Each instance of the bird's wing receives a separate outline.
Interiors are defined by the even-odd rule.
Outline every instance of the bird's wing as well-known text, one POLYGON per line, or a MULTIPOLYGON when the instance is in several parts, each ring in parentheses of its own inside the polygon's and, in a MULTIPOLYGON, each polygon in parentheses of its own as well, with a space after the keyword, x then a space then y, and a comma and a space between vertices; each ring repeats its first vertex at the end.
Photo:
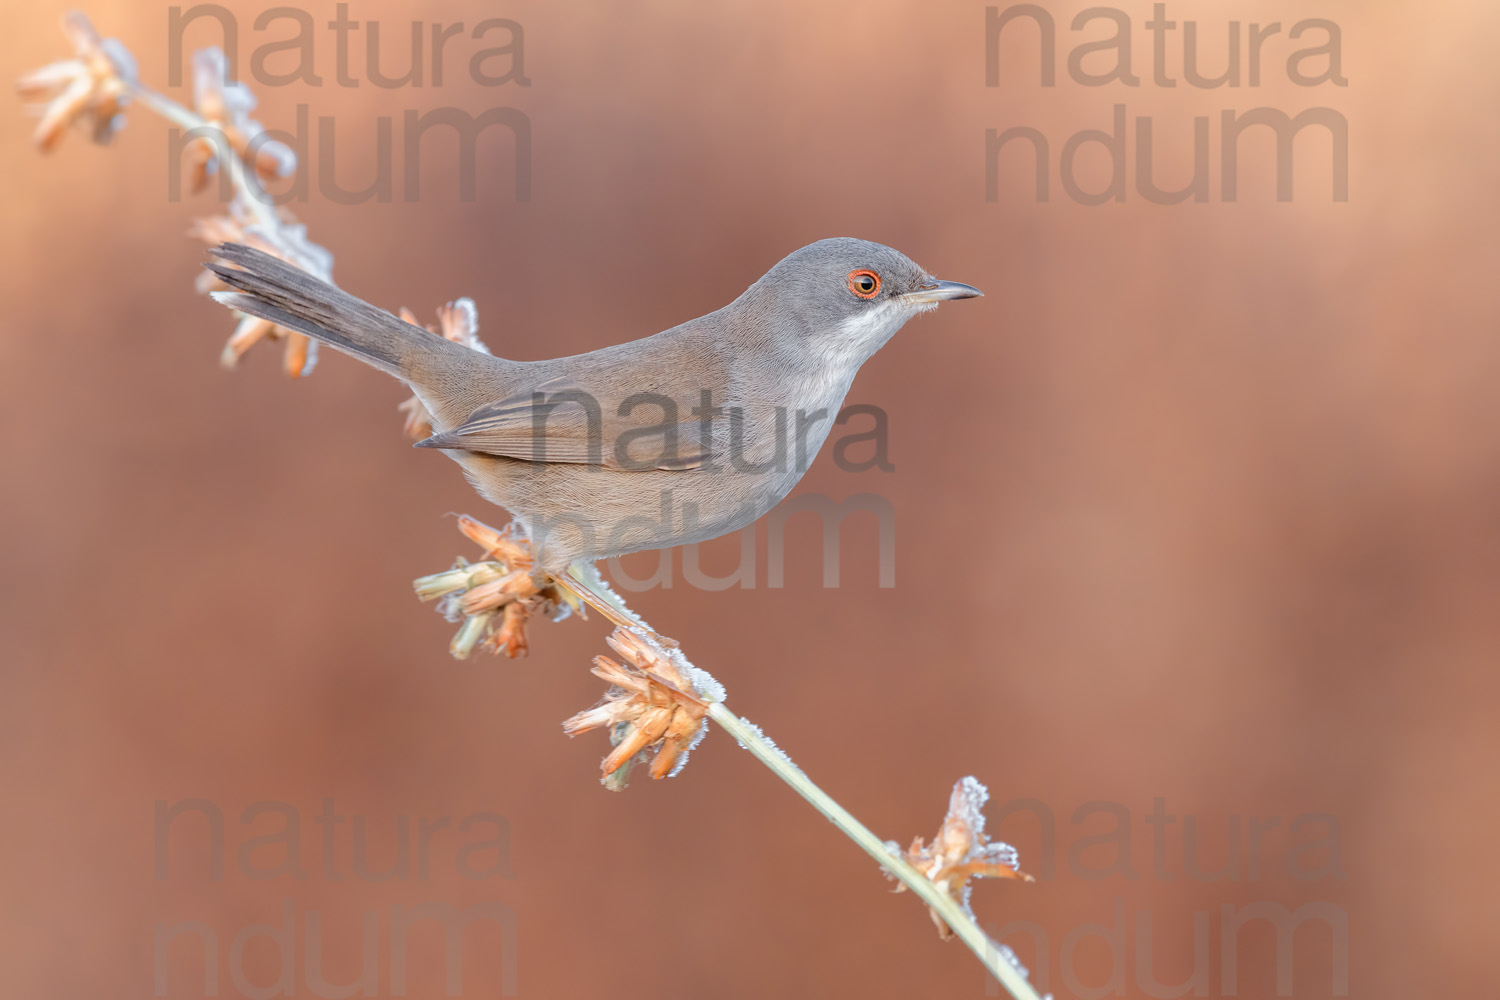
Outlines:
POLYGON ((565 379, 557 379, 474 410, 460 425, 420 441, 416 446, 469 451, 536 462, 597 465, 623 471, 698 469, 713 457, 713 434, 698 420, 677 422, 667 416, 672 410, 648 403, 634 408, 630 420, 619 416, 608 401, 602 401, 565 379))

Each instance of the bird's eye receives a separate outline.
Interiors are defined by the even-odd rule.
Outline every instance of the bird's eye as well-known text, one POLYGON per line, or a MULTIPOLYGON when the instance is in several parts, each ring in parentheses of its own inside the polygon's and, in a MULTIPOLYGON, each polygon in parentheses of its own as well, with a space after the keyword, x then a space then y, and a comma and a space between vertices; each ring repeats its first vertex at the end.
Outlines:
POLYGON ((878 292, 881 286, 881 278, 874 272, 867 269, 860 269, 851 272, 848 276, 848 287, 853 294, 862 299, 869 299, 874 297, 878 292))

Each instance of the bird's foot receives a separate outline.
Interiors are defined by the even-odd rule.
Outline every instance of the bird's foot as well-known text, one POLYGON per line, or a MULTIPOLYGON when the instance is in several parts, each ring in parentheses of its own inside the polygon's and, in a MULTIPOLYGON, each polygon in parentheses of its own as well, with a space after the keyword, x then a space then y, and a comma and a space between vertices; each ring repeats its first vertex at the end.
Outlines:
POLYGON ((451 570, 415 580, 415 589, 422 600, 439 600, 439 610, 452 621, 463 621, 449 648, 455 658, 465 659, 477 644, 512 658, 528 654, 527 624, 534 613, 551 614, 565 609, 582 610, 581 601, 570 591, 565 591, 550 576, 536 571, 535 562, 529 543, 514 536, 508 529, 497 530, 469 517, 460 517, 459 526, 463 534, 484 549, 484 560, 473 564, 461 559, 451 570))
POLYGON ((638 634, 666 649, 678 649, 681 644, 654 631, 617 596, 591 562, 577 562, 558 571, 539 561, 529 540, 509 526, 498 530, 467 516, 459 517, 459 531, 484 550, 483 562, 469 563, 461 558, 452 569, 415 580, 415 590, 423 600, 439 600, 439 610, 452 621, 463 621, 449 648, 455 658, 465 659, 477 644, 511 657, 528 654, 527 624, 534 613, 556 616, 573 610, 586 617, 585 608, 591 608, 616 626, 638 634))

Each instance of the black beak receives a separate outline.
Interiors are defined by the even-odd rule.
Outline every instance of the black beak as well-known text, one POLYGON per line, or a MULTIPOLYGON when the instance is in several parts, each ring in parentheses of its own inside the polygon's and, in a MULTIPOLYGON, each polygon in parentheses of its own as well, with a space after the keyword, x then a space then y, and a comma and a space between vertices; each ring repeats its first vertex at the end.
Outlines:
POLYGON ((934 303, 948 300, 981 297, 984 293, 972 286, 954 281, 933 280, 902 296, 905 301, 919 303, 934 303))

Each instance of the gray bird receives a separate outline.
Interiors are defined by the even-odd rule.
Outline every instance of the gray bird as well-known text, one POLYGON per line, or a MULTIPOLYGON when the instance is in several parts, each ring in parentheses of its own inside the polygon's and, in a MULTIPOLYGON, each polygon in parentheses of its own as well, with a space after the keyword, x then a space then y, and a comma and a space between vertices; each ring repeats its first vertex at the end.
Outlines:
POLYGON ((701 541, 736 531, 777 505, 800 479, 827 436, 858 369, 912 317, 946 300, 982 295, 970 285, 936 279, 904 255, 886 246, 850 237, 821 240, 791 253, 724 308, 642 339, 570 357, 526 363, 495 357, 433 335, 263 252, 233 242, 216 247, 207 266, 234 291, 215 294, 222 304, 314 338, 407 382, 429 413, 435 433, 417 446, 440 449, 458 463, 479 494, 508 510, 532 542, 540 569, 559 575, 575 562, 701 541))

